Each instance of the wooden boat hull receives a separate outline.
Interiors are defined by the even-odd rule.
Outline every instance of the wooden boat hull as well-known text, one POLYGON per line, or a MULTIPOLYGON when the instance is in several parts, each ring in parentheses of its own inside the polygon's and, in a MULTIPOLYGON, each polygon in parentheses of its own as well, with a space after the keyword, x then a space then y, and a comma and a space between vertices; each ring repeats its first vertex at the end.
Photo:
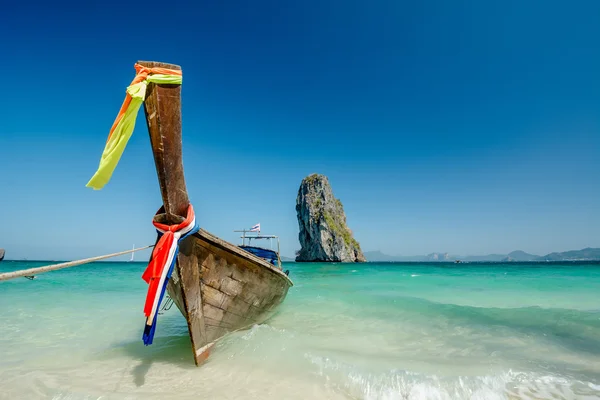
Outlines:
POLYGON ((191 250, 197 261, 190 269, 178 264, 167 287, 167 291, 188 323, 197 364, 203 361, 208 355, 211 345, 226 334, 234 331, 247 328, 267 320, 276 312, 276 308, 285 298, 293 282, 279 268, 258 257, 201 229, 197 234, 185 240, 191 242, 191 250), (198 293, 201 295, 187 295, 188 303, 186 308, 186 292, 198 293), (196 287, 186 287, 185 280, 190 281, 196 287))

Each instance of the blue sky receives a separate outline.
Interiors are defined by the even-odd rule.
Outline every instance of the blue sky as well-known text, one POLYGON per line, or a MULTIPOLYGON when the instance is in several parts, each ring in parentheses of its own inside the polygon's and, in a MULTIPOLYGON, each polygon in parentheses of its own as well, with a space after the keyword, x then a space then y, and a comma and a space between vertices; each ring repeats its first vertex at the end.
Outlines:
POLYGON ((5 68, 0 123, 0 247, 7 249, 7 258, 68 259, 98 255, 154 242, 155 234, 151 220, 161 201, 143 114, 110 183, 98 192, 84 186, 95 171, 108 133, 139 59, 178 63, 183 69, 182 97, 184 161, 188 189, 202 227, 230 241, 238 242, 232 231, 261 222, 264 233, 281 235, 283 254, 290 256, 299 248, 295 201, 301 179, 314 171, 328 176, 335 194, 344 203, 349 225, 365 251, 377 249, 389 254, 413 255, 439 251, 462 255, 523 250, 539 254, 600 245, 600 24, 600 1, 413 2, 389 1, 362 2, 310 1, 196 2, 191 5, 129 2, 88 4, 16 2, 4 5, 0 16, 1 54, 5 68))

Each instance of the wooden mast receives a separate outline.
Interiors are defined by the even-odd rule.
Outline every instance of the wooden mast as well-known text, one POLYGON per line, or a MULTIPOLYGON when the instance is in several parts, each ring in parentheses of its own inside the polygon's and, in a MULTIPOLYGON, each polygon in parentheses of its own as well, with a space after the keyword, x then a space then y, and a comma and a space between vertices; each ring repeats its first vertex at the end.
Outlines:
MULTIPOLYGON (((179 222, 186 216, 189 200, 184 177, 182 157, 181 89, 181 85, 148 83, 144 105, 146 118, 164 207, 165 215, 159 217, 163 222, 174 223, 179 222)), ((200 283, 200 271, 192 237, 187 237, 180 244, 176 268, 181 286, 182 297, 196 366, 207 358, 209 349, 205 348, 206 338, 200 283)), ((181 70, 180 66, 166 63, 139 61, 140 65, 151 68, 159 67, 177 70, 181 70)), ((172 279, 168 285, 173 284, 172 279)))

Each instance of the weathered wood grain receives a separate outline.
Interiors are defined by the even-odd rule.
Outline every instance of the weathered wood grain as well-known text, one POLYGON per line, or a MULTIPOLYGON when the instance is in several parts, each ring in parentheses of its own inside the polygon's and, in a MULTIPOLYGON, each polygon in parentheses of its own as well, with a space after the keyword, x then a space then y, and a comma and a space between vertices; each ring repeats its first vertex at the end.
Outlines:
POLYGON ((212 235, 202 229, 196 236, 196 251, 202 272, 202 294, 204 302, 204 315, 210 316, 210 322, 207 322, 207 339, 211 341, 216 340, 225 333, 245 328, 264 321, 270 317, 275 309, 283 300, 292 284, 291 280, 281 271, 264 260, 236 247, 212 235))
MULTIPOLYGON (((185 217, 189 202, 184 175, 182 156, 181 92, 181 85, 168 85, 149 83, 147 87, 146 98, 144 103, 146 119, 151 141, 161 193, 167 216, 174 215, 185 217)), ((140 65, 151 68, 158 67, 176 70, 181 70, 181 66, 165 63, 138 61, 140 65)))

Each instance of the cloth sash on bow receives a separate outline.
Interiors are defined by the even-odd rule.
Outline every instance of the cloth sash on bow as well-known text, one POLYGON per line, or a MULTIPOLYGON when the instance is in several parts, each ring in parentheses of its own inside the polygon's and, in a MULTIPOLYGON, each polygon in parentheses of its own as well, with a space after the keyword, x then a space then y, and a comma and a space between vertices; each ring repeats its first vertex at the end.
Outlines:
POLYGON ((103 152, 101 158, 98 169, 86 185, 86 187, 91 187, 95 190, 100 190, 109 181, 134 130, 137 116, 140 107, 145 99, 146 89, 148 82, 160 84, 182 84, 182 71, 163 68, 148 68, 136 63, 135 68, 137 73, 130 85, 126 90, 126 96, 121 108, 112 126, 103 152))
MULTIPOLYGON (((144 330, 143 337, 144 344, 148 345, 152 344, 155 330, 158 311, 167 286, 168 281, 171 276, 176 262, 178 251, 180 241, 199 230, 199 226, 197 225, 192 205, 190 204, 187 211, 187 216, 185 220, 179 224, 171 225, 162 224, 155 221, 153 223, 157 230, 159 235, 159 239, 155 246, 149 263, 141 278, 149 284, 147 295, 144 308, 144 313, 147 318, 144 330)), ((164 206, 155 214, 158 215, 164 212, 164 206)))

